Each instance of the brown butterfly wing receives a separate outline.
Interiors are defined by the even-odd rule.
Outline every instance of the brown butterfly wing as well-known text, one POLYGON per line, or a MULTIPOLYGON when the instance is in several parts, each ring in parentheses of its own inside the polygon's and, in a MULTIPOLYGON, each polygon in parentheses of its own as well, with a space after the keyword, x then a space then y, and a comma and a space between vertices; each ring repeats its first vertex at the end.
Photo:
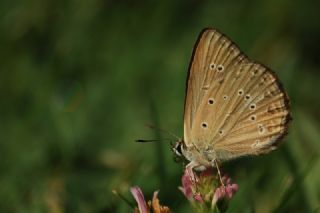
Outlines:
POLYGON ((217 90, 225 73, 215 73, 211 71, 217 68, 217 64, 224 62, 224 64, 234 62, 236 58, 241 61, 240 51, 235 45, 214 29, 204 29, 201 33, 195 46, 193 52, 191 61, 189 67, 185 105, 184 116, 184 138, 187 146, 191 144, 191 131, 193 128, 195 117, 204 95, 208 92, 208 85, 213 85, 217 90), (214 61, 216 63, 210 63, 214 61))
POLYGON ((218 159, 223 160, 245 155, 258 154, 270 151, 276 146, 278 139, 282 137, 286 132, 288 122, 290 117, 289 112, 288 99, 279 82, 275 74, 267 68, 248 59, 230 39, 213 29, 205 29, 200 35, 194 51, 189 70, 187 93, 185 105, 184 126, 184 138, 186 146, 195 146, 200 150, 213 150, 216 154, 218 159))

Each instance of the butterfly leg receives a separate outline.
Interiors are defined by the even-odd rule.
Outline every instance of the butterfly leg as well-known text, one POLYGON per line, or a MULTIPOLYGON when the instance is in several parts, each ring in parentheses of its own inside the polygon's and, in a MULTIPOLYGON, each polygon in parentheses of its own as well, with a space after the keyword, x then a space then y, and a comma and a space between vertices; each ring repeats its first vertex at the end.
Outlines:
POLYGON ((198 166, 198 164, 193 161, 190 162, 190 163, 186 165, 186 170, 188 174, 188 175, 193 183, 199 182, 198 181, 198 179, 193 170, 193 168, 198 166))
POLYGON ((215 166, 217 169, 218 175, 222 186, 225 188, 225 186, 222 180, 221 174, 218 163, 216 159, 212 160, 214 161, 215 166))

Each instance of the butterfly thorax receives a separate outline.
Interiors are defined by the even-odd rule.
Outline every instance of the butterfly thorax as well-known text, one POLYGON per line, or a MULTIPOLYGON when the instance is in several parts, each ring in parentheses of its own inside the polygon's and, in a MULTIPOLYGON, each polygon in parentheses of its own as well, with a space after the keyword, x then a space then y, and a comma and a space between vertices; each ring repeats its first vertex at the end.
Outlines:
POLYGON ((214 165, 214 160, 217 159, 216 152, 210 147, 197 147, 194 145, 190 146, 186 146, 186 145, 183 140, 182 142, 181 151, 182 154, 188 161, 193 162, 197 165, 195 168, 197 170, 203 170, 206 168, 215 166, 214 165))
POLYGON ((181 139, 181 140, 177 141, 173 148, 173 150, 177 157, 182 158, 183 158, 188 161, 193 163, 195 169, 201 171, 206 169, 207 168, 211 167, 215 167, 216 165, 214 161, 222 162, 230 160, 233 158, 232 153, 227 152, 226 150, 216 149, 212 146, 206 146, 204 147, 200 146, 196 146, 196 144, 192 143, 188 146, 186 142, 185 141, 181 139))

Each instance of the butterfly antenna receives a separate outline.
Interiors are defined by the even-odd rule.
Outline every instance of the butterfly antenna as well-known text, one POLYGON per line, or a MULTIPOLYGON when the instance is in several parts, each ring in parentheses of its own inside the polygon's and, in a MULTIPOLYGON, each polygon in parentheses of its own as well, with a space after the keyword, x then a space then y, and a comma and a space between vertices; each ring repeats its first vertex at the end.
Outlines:
POLYGON ((150 124, 147 124, 146 126, 152 129, 154 129, 158 131, 163 132, 170 135, 171 136, 178 140, 182 139, 180 138, 171 132, 167 130, 159 128, 156 127, 150 124))
POLYGON ((142 143, 154 142, 163 141, 171 141, 171 139, 166 138, 164 139, 152 139, 148 140, 150 139, 145 140, 143 139, 139 139, 135 140, 135 142, 142 143))

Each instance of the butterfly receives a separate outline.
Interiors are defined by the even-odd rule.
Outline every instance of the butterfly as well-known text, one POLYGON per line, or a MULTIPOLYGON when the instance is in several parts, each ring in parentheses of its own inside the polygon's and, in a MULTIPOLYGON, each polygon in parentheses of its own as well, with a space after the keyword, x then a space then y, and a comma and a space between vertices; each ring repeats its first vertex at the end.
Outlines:
POLYGON ((277 76, 272 70, 265 66, 248 58, 229 38, 215 29, 207 28, 201 32, 195 45, 189 66, 184 111, 184 138, 176 143, 174 149, 175 153, 189 161, 185 168, 194 180, 194 170, 203 170, 210 167, 217 167, 219 173, 218 163, 245 156, 264 154, 276 149, 279 145, 282 138, 287 134, 288 124, 291 119, 289 108, 289 98, 277 76))

